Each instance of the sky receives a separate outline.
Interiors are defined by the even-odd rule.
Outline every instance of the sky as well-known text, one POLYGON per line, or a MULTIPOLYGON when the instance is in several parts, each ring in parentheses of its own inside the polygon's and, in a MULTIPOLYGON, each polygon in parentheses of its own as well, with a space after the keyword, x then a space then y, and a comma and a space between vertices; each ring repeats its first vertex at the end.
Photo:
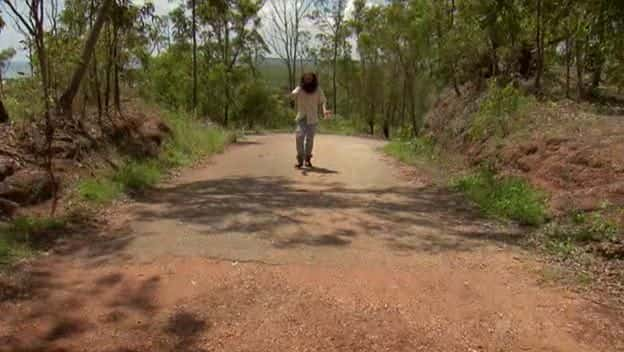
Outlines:
MULTIPOLYGON (((7 25, 4 30, 0 34, 0 50, 12 47, 19 51, 17 55, 16 54, 15 60, 26 60, 26 53, 22 50, 18 50, 21 46, 20 42, 23 38, 21 34, 15 29, 13 20, 2 9, 3 17, 7 25)), ((158 15, 167 14, 178 5, 181 0, 135 0, 135 4, 141 5, 146 2, 150 2, 154 3, 158 15)))
MULTIPOLYGON (((19 50, 21 46, 19 42, 22 40, 22 35, 14 28, 14 24, 11 18, 3 11, 3 16, 7 25, 4 30, 0 34, 0 50, 12 47, 18 50, 18 54, 16 55, 15 60, 26 60, 26 54, 23 50, 19 50)), ((146 2, 152 2, 155 6, 157 14, 161 15, 169 13, 173 9, 179 4, 181 0, 135 0, 135 4, 141 5, 146 2)), ((352 7, 353 0, 348 0, 347 13, 352 7)))

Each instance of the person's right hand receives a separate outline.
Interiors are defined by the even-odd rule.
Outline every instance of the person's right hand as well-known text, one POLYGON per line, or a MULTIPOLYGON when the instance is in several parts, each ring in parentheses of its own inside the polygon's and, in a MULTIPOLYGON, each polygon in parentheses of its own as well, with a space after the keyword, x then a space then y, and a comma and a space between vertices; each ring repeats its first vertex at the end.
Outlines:
POLYGON ((332 116, 332 111, 330 110, 325 110, 324 113, 324 118, 326 119, 330 119, 332 116))

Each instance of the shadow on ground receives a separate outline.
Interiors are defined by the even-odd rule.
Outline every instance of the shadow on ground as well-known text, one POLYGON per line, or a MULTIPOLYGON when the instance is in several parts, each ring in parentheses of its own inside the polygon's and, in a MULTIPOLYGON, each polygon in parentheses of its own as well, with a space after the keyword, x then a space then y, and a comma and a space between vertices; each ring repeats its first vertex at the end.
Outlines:
MULTIPOLYGON (((519 239, 518 235, 494 225, 482 218, 477 210, 466 202, 461 195, 443 189, 411 187, 406 186, 365 189, 349 188, 337 183, 331 184, 309 184, 303 185, 281 177, 236 177, 184 184, 151 192, 136 200, 144 205, 139 207, 137 220, 147 222, 162 220, 171 220, 191 226, 202 235, 215 235, 227 233, 236 233, 260 237, 270 241, 276 248, 285 249, 303 246, 324 246, 347 247, 355 237, 366 236, 384 241, 388 248, 402 252, 415 251, 434 253, 445 251, 466 251, 492 242, 515 244, 519 239)), ((319 172, 336 172, 330 170, 319 172)))
MULTIPOLYGON (((519 237, 489 224, 459 195, 442 189, 411 187, 350 188, 338 183, 297 183, 283 177, 233 177, 189 183, 154 190, 137 197, 137 221, 150 223, 165 220, 171 220, 193 226, 201 236, 214 236, 226 233, 238 233, 265 239, 275 250, 286 251, 308 247, 347 250, 360 239, 379 241, 384 248, 397 255, 428 253, 433 254, 451 251, 471 251, 489 244, 514 244, 519 237)), ((27 302, 32 307, 24 312, 19 306, 0 299, 0 310, 8 312, 0 321, 0 327, 12 327, 17 330, 0 331, 0 351, 41 351, 54 350, 58 344, 66 351, 82 350, 85 346, 72 346, 71 342, 87 335, 97 335, 102 328, 144 338, 125 338, 137 345, 116 351, 163 350, 188 351, 197 349, 202 342, 199 338, 212 328, 209 319, 183 307, 185 302, 180 302, 179 309, 165 312, 157 297, 166 284, 160 275, 130 276, 122 270, 92 276, 84 275, 85 268, 76 276, 63 272, 76 257, 87 258, 83 263, 87 270, 113 262, 117 264, 127 256, 125 249, 139 236, 125 227, 114 232, 74 239, 58 247, 55 261, 41 261, 24 269, 23 287, 14 287, 10 300, 27 302), (42 324, 39 335, 25 334, 19 327, 42 324), (87 304, 96 300, 100 311, 94 316, 84 317, 83 312, 94 310, 87 304), (140 347, 147 339, 151 345, 140 347)), ((340 171, 316 168, 307 171, 328 174, 340 171)), ((213 305, 207 304, 204 311, 210 312, 213 305)), ((223 292, 215 292, 216 298, 223 292)))

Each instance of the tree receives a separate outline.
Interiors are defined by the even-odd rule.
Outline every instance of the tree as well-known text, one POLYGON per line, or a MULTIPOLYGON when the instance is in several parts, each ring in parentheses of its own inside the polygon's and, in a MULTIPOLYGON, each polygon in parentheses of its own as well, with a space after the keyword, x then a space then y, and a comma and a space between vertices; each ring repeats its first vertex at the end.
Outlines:
POLYGON ((281 58, 284 62, 287 68, 288 74, 288 88, 293 89, 296 85, 297 61, 300 55, 301 43, 301 39, 304 31, 303 25, 313 9, 316 0, 272 0, 270 3, 270 16, 269 14, 267 29, 264 36, 272 52, 281 58))
MULTIPOLYGON (((8 113, 5 108, 2 100, 3 96, 3 90, 2 85, 3 80, 2 75, 3 71, 3 67, 8 60, 15 54, 13 49, 13 54, 9 55, 3 54, 6 50, 0 53, 0 123, 4 123, 9 121, 9 117, 8 113), (8 56, 8 57, 3 60, 3 56, 8 56)), ((0 15, 0 33, 5 25, 3 18, 0 15)))
POLYGON ((9 116, 7 111, 6 110, 2 101, 2 99, 0 96, 0 123, 4 123, 9 121, 9 116))
POLYGON ((193 75, 193 93, 192 108, 195 113, 197 106, 197 86, 198 82, 197 73, 197 37, 196 14, 196 0, 191 0, 192 18, 192 30, 191 28, 192 36, 192 61, 193 69, 192 67, 193 75))
POLYGON ((68 116, 71 116, 72 112, 72 104, 87 70, 89 64, 102 28, 105 22, 114 0, 105 0, 101 6, 92 29, 85 44, 81 55, 81 59, 73 74, 69 85, 61 97, 59 104, 60 109, 68 116))
POLYGON ((50 214, 55 215, 58 198, 58 184, 55 175, 53 165, 53 156, 52 145, 54 137, 54 127, 50 113, 50 88, 48 58, 46 48, 44 22, 45 15, 43 0, 26 0, 25 4, 28 10, 28 16, 24 17, 16 5, 9 0, 4 0, 4 3, 9 9, 15 17, 15 21, 18 26, 22 28, 24 32, 29 34, 33 43, 34 41, 39 67, 39 73, 42 85, 44 106, 45 132, 45 141, 46 147, 45 164, 48 175, 51 181, 53 199, 50 214))
POLYGON ((348 33, 345 23, 345 12, 347 4, 347 0, 321 0, 317 3, 318 9, 314 16, 321 30, 318 36, 323 46, 329 51, 330 55, 332 82, 332 93, 333 108, 336 114, 338 107, 337 99, 338 95, 337 82, 338 59, 341 54, 341 49, 344 49, 346 40, 348 33))

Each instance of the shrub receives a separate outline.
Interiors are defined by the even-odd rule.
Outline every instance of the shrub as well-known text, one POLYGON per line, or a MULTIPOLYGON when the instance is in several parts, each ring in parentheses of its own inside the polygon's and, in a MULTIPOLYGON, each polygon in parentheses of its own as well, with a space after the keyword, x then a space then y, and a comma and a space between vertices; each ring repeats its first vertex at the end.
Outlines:
POLYGON ((454 188, 464 193, 482 209, 488 214, 494 216, 508 218, 517 221, 522 224, 536 226, 544 223, 546 216, 545 198, 542 193, 532 188, 527 182, 522 179, 514 177, 509 177, 497 178, 492 172, 486 171, 481 172, 463 177, 454 182, 454 188))
POLYGON ((112 181, 122 185, 125 190, 132 191, 140 191, 155 185, 160 179, 162 175, 162 171, 155 160, 130 160, 114 174, 112 181))
POLYGON ((496 80, 491 80, 489 87, 485 96, 479 107, 479 111, 475 113, 470 129, 470 136, 475 140, 482 139, 491 136, 503 137, 508 135, 512 127, 514 120, 518 118, 523 109, 529 105, 531 98, 525 96, 511 84, 501 88, 496 80))

